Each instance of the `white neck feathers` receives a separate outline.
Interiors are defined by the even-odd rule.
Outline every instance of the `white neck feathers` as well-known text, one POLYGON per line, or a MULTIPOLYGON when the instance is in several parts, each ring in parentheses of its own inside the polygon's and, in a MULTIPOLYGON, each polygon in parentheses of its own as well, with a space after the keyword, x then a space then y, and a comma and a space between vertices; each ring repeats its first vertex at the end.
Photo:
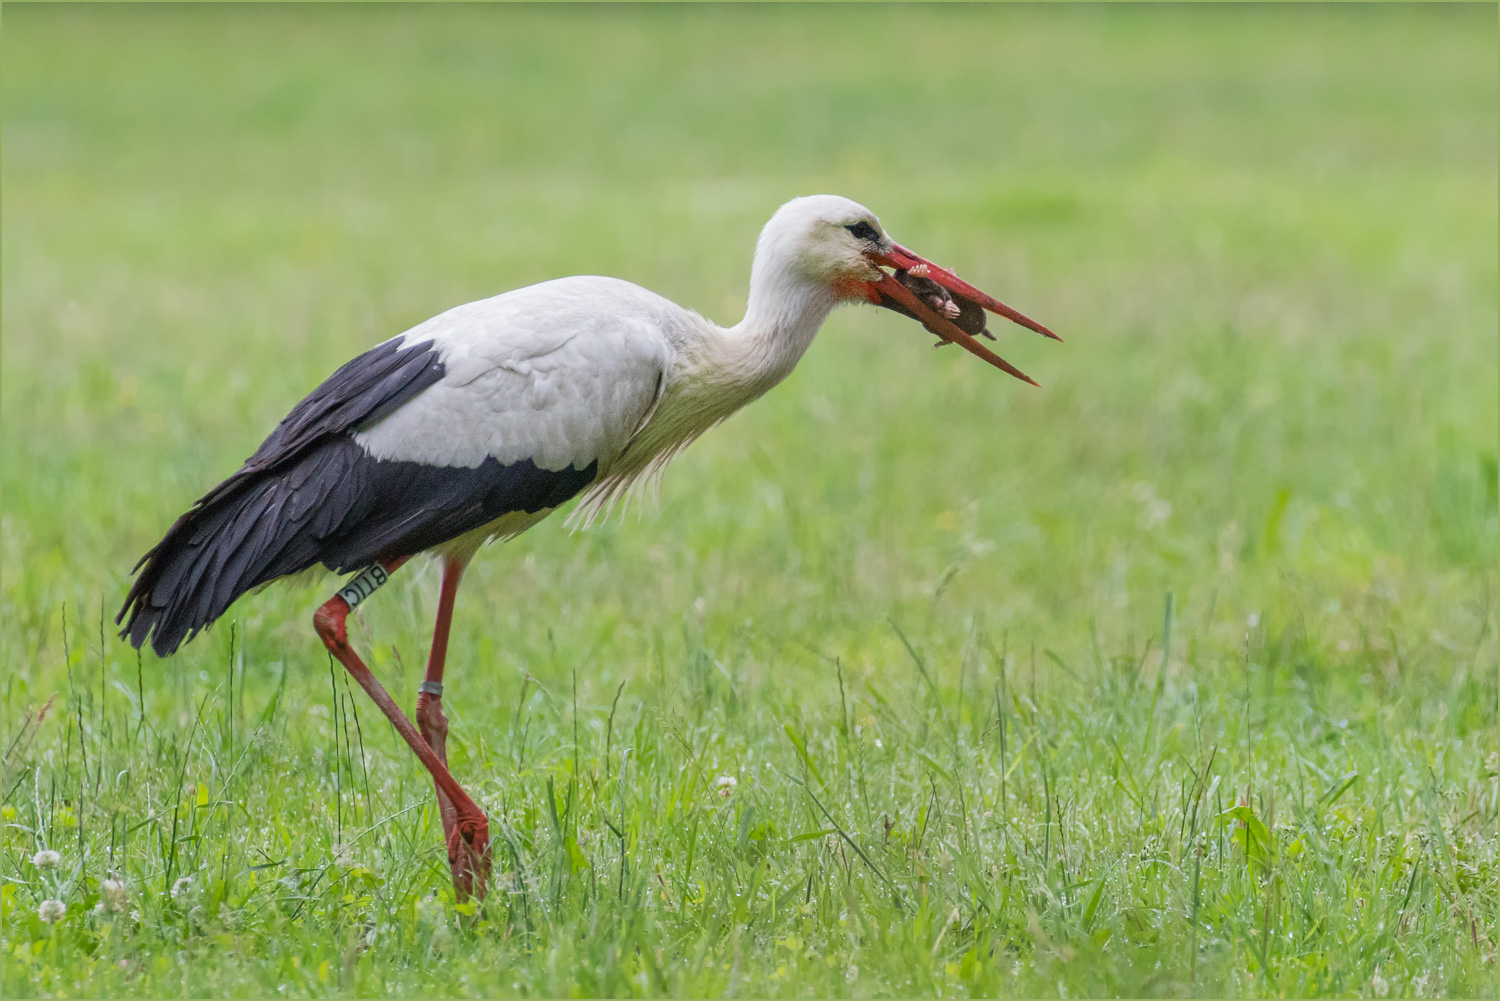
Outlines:
POLYGON ((752 273, 746 314, 739 324, 725 330, 715 346, 717 357, 703 359, 718 372, 703 372, 711 379, 744 386, 756 397, 785 378, 804 354, 837 300, 831 288, 794 274, 785 267, 762 267, 759 259, 752 273))

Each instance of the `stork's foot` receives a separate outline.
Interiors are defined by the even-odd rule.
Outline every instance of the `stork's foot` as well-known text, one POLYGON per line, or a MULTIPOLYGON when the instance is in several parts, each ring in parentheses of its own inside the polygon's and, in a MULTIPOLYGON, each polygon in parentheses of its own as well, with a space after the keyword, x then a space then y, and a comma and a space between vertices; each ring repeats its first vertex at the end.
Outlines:
POLYGON ((457 898, 461 901, 471 896, 481 900, 485 897, 491 869, 491 853, 487 819, 481 811, 474 814, 460 814, 447 844, 449 862, 457 898))

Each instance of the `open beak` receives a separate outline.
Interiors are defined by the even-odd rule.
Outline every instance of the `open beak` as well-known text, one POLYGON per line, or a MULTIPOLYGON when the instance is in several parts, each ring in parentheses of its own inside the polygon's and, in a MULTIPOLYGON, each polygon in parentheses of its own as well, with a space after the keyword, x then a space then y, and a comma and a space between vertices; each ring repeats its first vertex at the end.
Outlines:
POLYGON ((960 279, 955 274, 928 261, 897 244, 892 244, 888 252, 867 251, 865 257, 878 266, 897 269, 906 281, 884 271, 881 281, 863 283, 863 295, 872 303, 911 316, 947 342, 958 344, 973 354, 1005 372, 1035 386, 1036 382, 980 343, 964 326, 988 336, 983 320, 983 311, 987 310, 1055 340, 1062 339, 1046 327, 960 279), (921 296, 911 286, 920 282, 938 286, 944 291, 931 296, 921 296))

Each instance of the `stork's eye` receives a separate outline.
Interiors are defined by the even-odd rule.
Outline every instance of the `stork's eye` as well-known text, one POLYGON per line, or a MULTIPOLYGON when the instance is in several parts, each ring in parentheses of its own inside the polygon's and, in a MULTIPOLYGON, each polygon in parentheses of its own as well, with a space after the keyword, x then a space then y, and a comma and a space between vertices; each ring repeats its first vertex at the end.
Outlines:
POLYGON ((880 236, 877 230, 867 221, 862 221, 845 227, 850 233, 858 239, 876 242, 880 242, 880 236))

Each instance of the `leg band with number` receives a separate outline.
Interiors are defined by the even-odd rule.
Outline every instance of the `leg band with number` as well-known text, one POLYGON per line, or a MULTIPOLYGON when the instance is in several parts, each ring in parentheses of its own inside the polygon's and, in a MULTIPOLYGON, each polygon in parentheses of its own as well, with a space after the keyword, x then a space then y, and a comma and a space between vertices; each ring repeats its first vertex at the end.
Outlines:
POLYGON ((388 581, 389 576, 383 567, 377 564, 369 567, 350 580, 347 585, 337 592, 347 603, 351 610, 367 598, 388 581))

